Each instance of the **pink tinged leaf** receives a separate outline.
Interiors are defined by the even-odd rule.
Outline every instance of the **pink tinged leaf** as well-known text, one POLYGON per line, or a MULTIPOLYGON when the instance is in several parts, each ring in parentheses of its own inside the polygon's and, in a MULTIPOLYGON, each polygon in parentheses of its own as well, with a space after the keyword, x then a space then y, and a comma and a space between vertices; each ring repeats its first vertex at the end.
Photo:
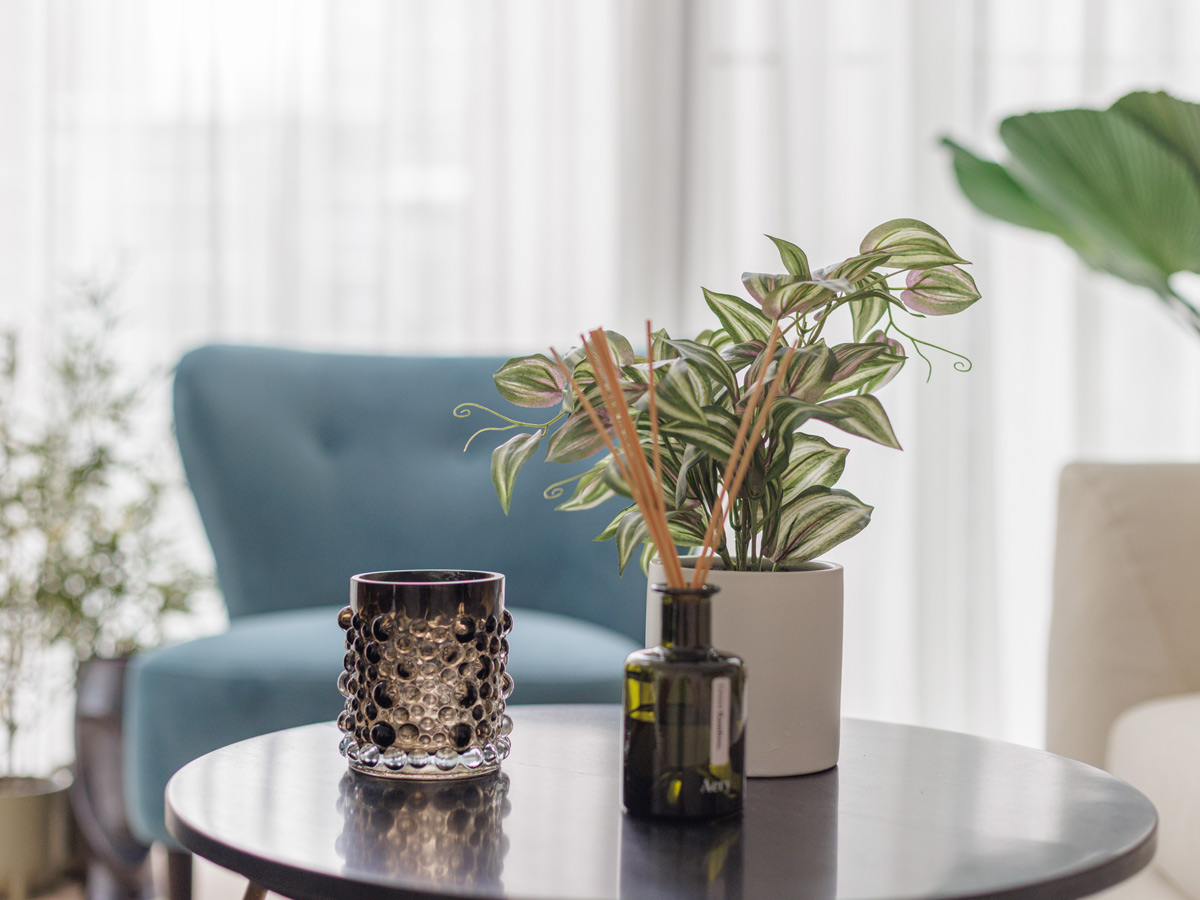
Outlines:
MULTIPOLYGON (((772 319, 785 315, 804 314, 835 299, 838 292, 843 286, 840 279, 822 280, 796 281, 778 287, 767 295, 762 304, 764 313, 772 319)), ((849 288, 847 281, 843 287, 849 288)))
POLYGON ((904 346, 899 340, 887 336, 883 330, 875 330, 867 339, 868 342, 875 342, 887 345, 889 353, 902 357, 906 357, 906 351, 904 346))
MULTIPOLYGON (((577 412, 566 419, 561 427, 552 434, 547 446, 547 461, 565 463, 587 458, 600 451, 604 446, 603 437, 595 430, 590 418, 585 412, 577 412)), ((597 414, 607 429, 609 428, 608 411, 604 409, 598 409, 597 414)))
POLYGON ((628 339, 619 333, 611 330, 604 330, 615 361, 619 367, 624 367, 632 364, 636 358, 631 344, 628 339))
POLYGON ((906 275, 906 283, 909 289, 902 292, 900 298, 903 304, 914 312, 933 316, 954 314, 962 311, 979 299, 980 295, 971 276, 956 266, 951 265, 928 269, 914 269, 906 275))
POLYGON ((788 283, 784 281, 780 281, 789 277, 747 272, 742 274, 742 282, 747 291, 756 302, 762 305, 770 292, 774 290, 782 283, 788 283))
POLYGON ((927 267, 967 262, 953 251, 945 237, 926 223, 913 219, 895 219, 878 226, 865 236, 860 246, 860 254, 884 250, 891 254, 886 264, 889 268, 902 269, 920 266, 927 267))
POLYGON ((493 376, 495 385, 502 397, 519 406, 531 408, 552 407, 562 402, 567 379, 555 362, 540 353, 529 356, 514 358, 505 362, 493 376))
POLYGON ((876 357, 880 354, 886 352, 886 347, 880 346, 875 342, 854 344, 841 344, 834 347, 833 352, 837 360, 837 368, 831 379, 835 382, 842 381, 854 374, 864 363, 876 357))

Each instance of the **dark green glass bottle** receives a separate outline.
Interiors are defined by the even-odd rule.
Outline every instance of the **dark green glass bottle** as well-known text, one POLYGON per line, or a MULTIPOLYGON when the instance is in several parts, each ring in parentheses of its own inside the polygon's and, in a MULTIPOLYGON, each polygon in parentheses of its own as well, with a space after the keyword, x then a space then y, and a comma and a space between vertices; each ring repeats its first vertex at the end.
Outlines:
POLYGON ((686 819, 710 819, 739 812, 743 805, 745 730, 745 666, 739 658, 715 650, 711 644, 711 596, 719 589, 713 586, 694 589, 652 586, 662 597, 662 645, 633 652, 625 662, 624 691, 623 799, 626 809, 633 815, 686 819))

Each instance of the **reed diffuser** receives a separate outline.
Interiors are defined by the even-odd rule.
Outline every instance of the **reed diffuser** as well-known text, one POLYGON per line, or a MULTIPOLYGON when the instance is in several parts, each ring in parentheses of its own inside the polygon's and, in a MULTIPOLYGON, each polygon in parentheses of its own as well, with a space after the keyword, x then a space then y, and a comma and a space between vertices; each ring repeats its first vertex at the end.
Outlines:
MULTIPOLYGON (((763 365, 746 402, 717 500, 691 580, 687 580, 669 527, 663 489, 652 331, 647 321, 648 371, 646 414, 651 422, 648 446, 643 443, 620 387, 620 376, 604 330, 593 330, 583 341, 583 349, 594 374, 600 406, 598 410, 556 352, 552 351, 578 402, 607 447, 641 514, 666 573, 667 583, 653 586, 662 598, 662 644, 630 654, 624 666, 623 802, 630 814, 681 819, 712 819, 741 811, 744 791, 746 669, 740 658, 715 649, 711 643, 711 598, 717 589, 705 584, 717 543, 723 536, 726 517, 738 494, 783 379, 777 375, 766 385, 771 366, 763 365)), ((766 359, 770 360, 780 336, 777 324, 769 337, 766 359)), ((795 348, 787 347, 777 372, 786 372, 795 348)))

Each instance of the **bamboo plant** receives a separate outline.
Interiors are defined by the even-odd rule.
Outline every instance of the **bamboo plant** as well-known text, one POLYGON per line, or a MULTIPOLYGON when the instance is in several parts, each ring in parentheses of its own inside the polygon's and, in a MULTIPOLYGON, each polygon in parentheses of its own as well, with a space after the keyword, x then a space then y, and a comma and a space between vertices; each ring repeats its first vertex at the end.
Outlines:
POLYGON ((25 364, 16 335, 7 332, 0 342, 0 774, 12 772, 22 731, 42 712, 50 688, 70 685, 54 668, 53 648, 65 647, 76 664, 94 656, 117 657, 159 641, 165 614, 186 611, 194 594, 210 583, 183 560, 161 513, 169 482, 158 474, 152 455, 135 452, 135 424, 144 405, 149 381, 125 375, 113 344, 118 326, 112 286, 88 282, 80 287, 55 323, 55 334, 44 362, 45 374, 38 394, 18 390, 25 364))
MULTIPOLYGON (((715 555, 727 570, 764 570, 794 567, 821 555, 866 527, 873 508, 837 485, 849 451, 803 429, 807 422, 822 421, 849 434, 899 449, 900 444, 876 393, 906 365, 909 348, 933 368, 924 349, 936 346, 911 334, 908 319, 959 313, 980 298, 974 282, 945 238, 927 223, 897 218, 868 232, 856 255, 828 268, 811 270, 805 253, 793 243, 772 237, 786 272, 778 274, 745 273, 741 279, 750 299, 705 289, 702 294, 718 325, 690 339, 673 338, 663 329, 650 334, 647 354, 639 355, 625 336, 606 330, 604 345, 619 376, 619 388, 645 454, 662 474, 656 481, 672 539, 682 547, 701 547, 714 519, 728 514, 729 529, 716 528, 715 555), (756 443, 748 452, 739 492, 728 511, 723 508, 730 459, 738 457, 739 429, 765 378, 779 386, 756 443), (824 335, 834 313, 848 315, 853 340, 830 344, 824 335), (651 417, 651 372, 655 417, 651 417)), ((541 353, 509 359, 493 376, 499 395, 520 407, 557 410, 546 422, 516 421, 475 403, 461 403, 453 412, 463 418, 477 408, 501 417, 507 424, 484 428, 474 434, 525 429, 494 449, 491 467, 493 485, 507 513, 517 472, 545 445, 546 459, 564 464, 597 457, 591 468, 546 488, 545 496, 567 511, 592 508, 612 498, 635 496, 610 448, 614 423, 606 408, 586 340, 556 359, 541 353), (571 385, 575 384, 601 417, 590 415, 571 385)), ((621 571, 640 550, 643 568, 655 554, 654 538, 637 503, 623 507, 597 539, 616 541, 621 571)), ((970 364, 960 356, 954 366, 965 371, 970 364)))

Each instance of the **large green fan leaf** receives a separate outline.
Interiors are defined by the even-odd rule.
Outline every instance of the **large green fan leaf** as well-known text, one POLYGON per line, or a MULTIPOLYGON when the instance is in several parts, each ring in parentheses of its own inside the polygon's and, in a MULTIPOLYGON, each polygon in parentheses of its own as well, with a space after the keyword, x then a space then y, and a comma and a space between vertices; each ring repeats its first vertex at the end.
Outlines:
POLYGON ((1164 291, 1168 274, 1182 270, 1200 271, 1200 194, 1187 165, 1143 128, 1124 115, 1094 110, 1065 110, 1016 116, 1001 123, 1000 135, 1012 154, 1011 173, 1041 205, 1063 220, 1095 250, 1084 255, 1089 262, 1134 283, 1164 291))
POLYGON ((1132 119, 1188 165, 1194 180, 1200 186, 1200 104, 1181 100, 1163 92, 1135 92, 1119 99, 1110 109, 1132 119))

